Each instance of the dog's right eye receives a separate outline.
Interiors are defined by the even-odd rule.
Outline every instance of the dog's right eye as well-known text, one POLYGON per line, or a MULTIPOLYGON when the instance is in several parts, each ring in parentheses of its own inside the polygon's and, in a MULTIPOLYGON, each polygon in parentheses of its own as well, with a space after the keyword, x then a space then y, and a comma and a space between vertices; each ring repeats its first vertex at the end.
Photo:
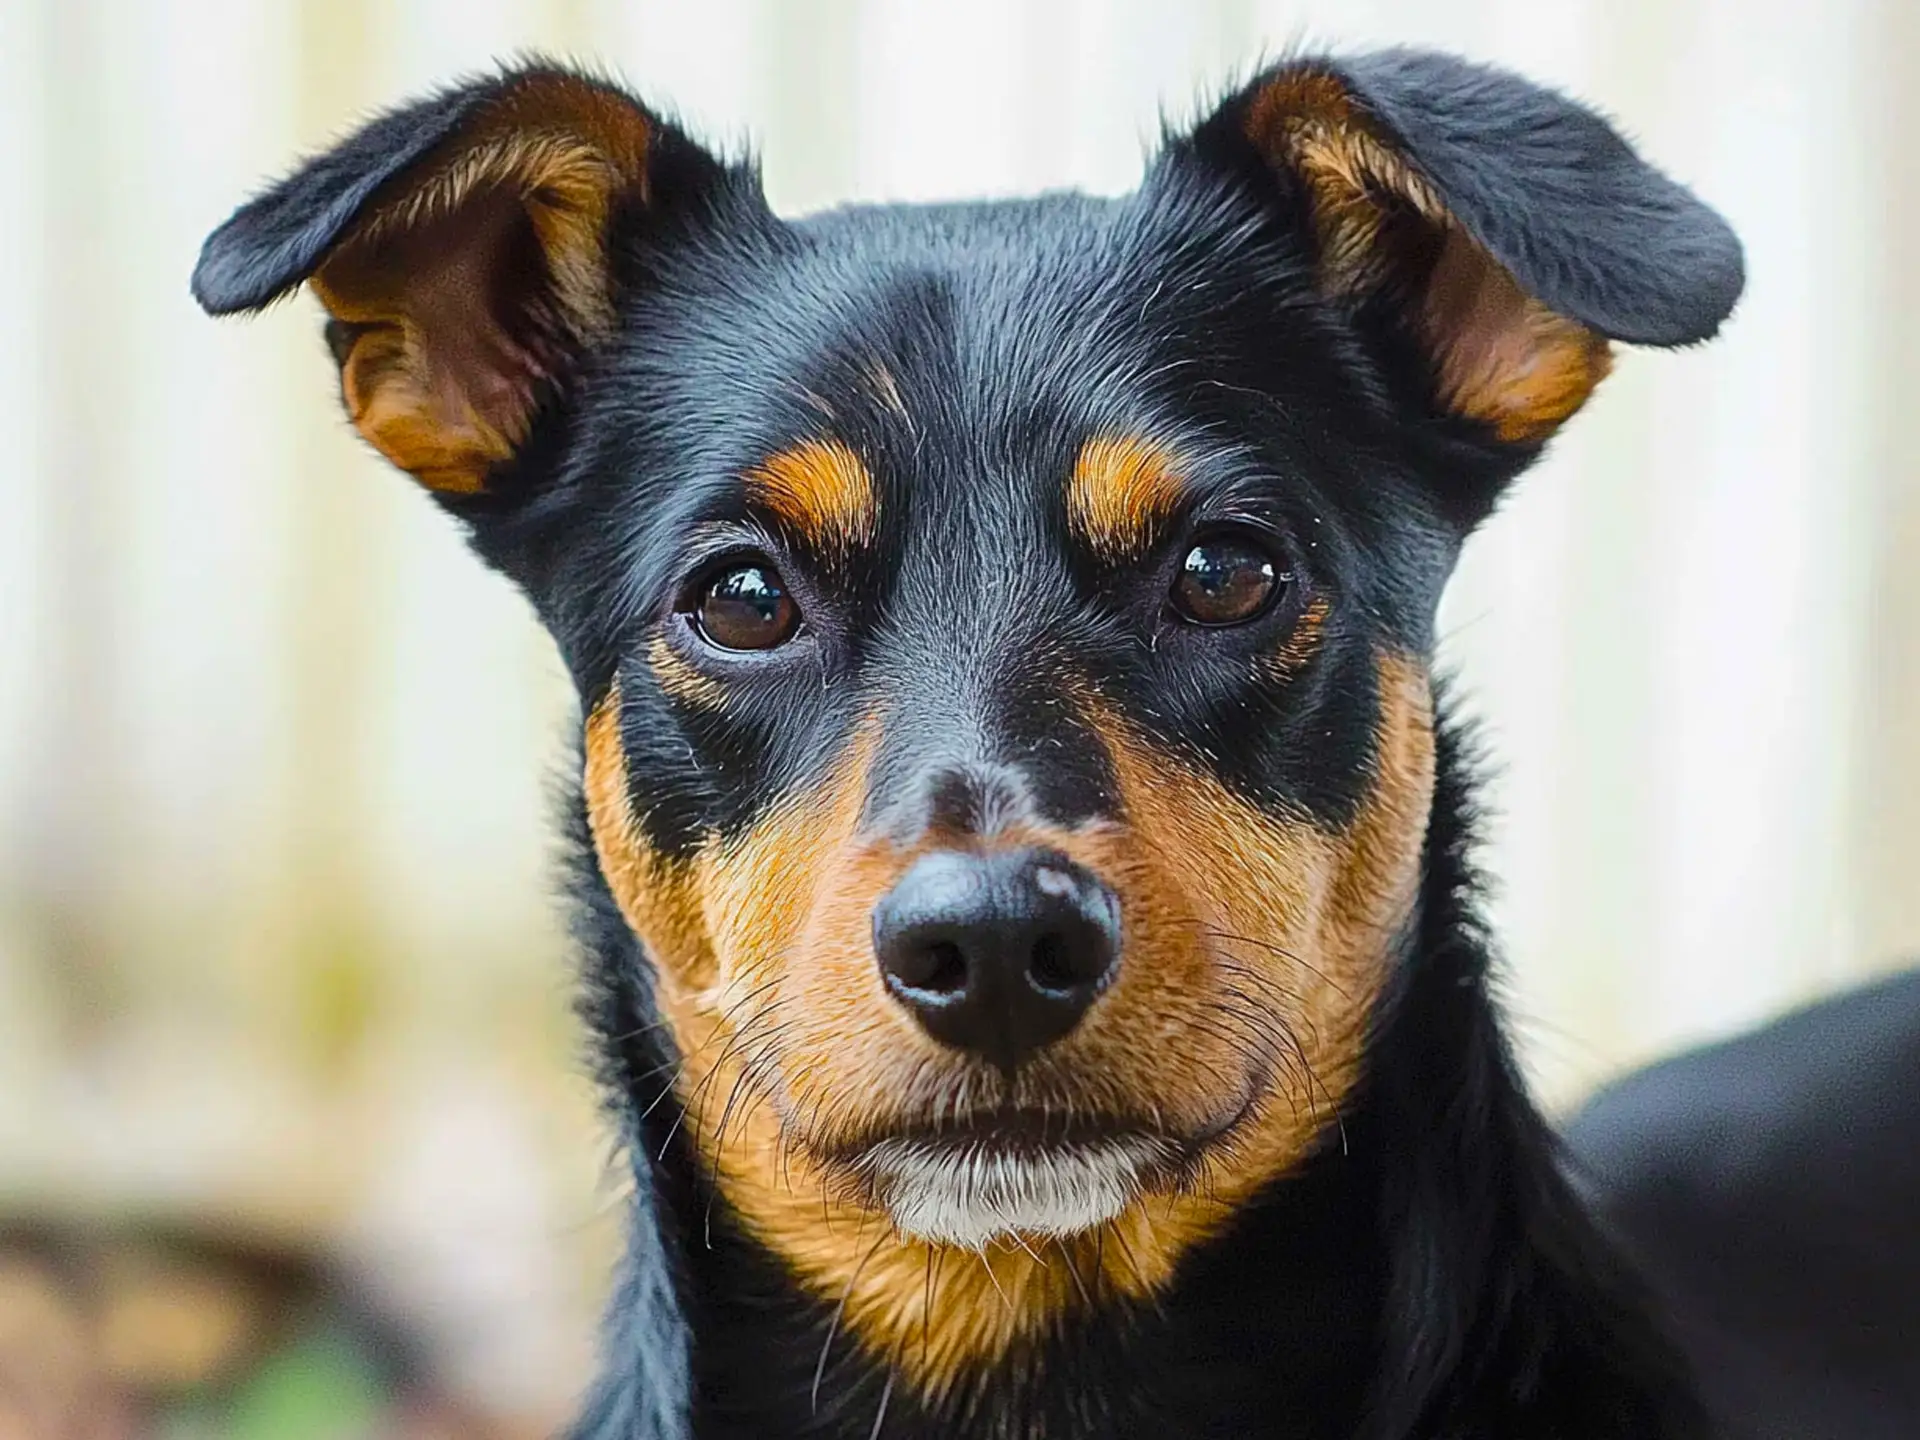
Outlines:
POLYGON ((1228 532, 1202 538, 1186 552, 1175 578, 1171 598, 1175 612, 1190 624, 1212 628, 1244 624, 1266 613, 1291 580, 1267 549, 1248 538, 1228 532))
POLYGON ((731 565, 712 574, 697 588, 690 609, 694 628, 707 643, 724 650, 747 651, 772 649, 790 639, 798 627, 799 611, 777 571, 764 560, 750 560, 731 565))

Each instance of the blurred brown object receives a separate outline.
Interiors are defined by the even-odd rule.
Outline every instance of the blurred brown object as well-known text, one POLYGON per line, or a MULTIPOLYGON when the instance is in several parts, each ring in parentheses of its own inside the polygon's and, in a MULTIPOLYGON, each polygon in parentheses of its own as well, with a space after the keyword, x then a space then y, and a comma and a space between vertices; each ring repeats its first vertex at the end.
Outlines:
POLYGON ((136 1440, 176 1434, 305 1440, 309 1437, 377 1437, 382 1440, 523 1440, 510 1428, 445 1395, 407 1337, 371 1307, 326 1255, 175 1226, 0 1221, 0 1440, 136 1440))
POLYGON ((54 1273, 38 1261, 18 1253, 0 1254, 0 1440, 40 1440, 57 1436, 88 1440, 133 1433, 124 1416, 99 1413, 98 1399, 106 1393, 90 1350, 89 1326, 54 1273))
POLYGON ((97 1440, 147 1433, 142 1419, 175 1397, 209 1392, 232 1382, 276 1337, 297 1294, 315 1289, 318 1277, 307 1264, 200 1237, 154 1230, 99 1231, 39 1223, 0 1226, 0 1440, 97 1440))

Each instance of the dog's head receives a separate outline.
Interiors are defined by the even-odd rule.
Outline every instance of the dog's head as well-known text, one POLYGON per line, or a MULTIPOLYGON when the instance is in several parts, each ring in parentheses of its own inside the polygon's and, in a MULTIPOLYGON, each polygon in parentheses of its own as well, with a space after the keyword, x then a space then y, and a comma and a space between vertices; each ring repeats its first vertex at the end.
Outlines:
POLYGON ((923 1274, 939 1247, 1013 1243, 998 1280, 1036 1303, 979 1307, 932 1342, 957 1359, 1072 1301, 1090 1262, 1123 1291, 1159 1285, 1189 1243, 1307 1153, 1339 1112, 1416 887, 1433 783, 1432 614, 1463 537, 1606 373, 1611 339, 1673 346, 1711 335, 1741 288, 1740 250, 1724 224, 1579 107, 1512 77, 1427 53, 1281 63, 1163 150, 1133 195, 773 217, 750 171, 723 165, 617 88, 556 68, 517 68, 387 116, 243 209, 210 240, 194 284, 212 311, 256 309, 305 281, 326 307, 347 410, 364 437, 466 522, 478 549, 532 597, 583 696, 586 801, 604 880, 650 958, 692 1148, 741 1222, 874 1338, 921 1333, 923 1274), (1064 1271, 1022 1259, 1039 1240, 1062 1242, 1064 1271))

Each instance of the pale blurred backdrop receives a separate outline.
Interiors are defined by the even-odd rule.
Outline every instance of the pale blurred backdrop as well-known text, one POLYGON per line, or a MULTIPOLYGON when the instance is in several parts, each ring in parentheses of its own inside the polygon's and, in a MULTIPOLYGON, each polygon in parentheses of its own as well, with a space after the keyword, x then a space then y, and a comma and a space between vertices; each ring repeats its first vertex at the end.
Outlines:
POLYGON ((1298 41, 1433 43, 1513 65, 1600 104, 1662 165, 1727 213, 1747 243, 1750 290, 1719 343, 1691 354, 1631 355, 1472 549, 1445 607, 1446 650, 1501 762, 1490 861, 1528 1064, 1556 1106, 1645 1057, 1740 1026, 1920 952, 1920 381, 1909 329, 1920 324, 1920 9, 1898 0, 816 0, 0 0, 0 1015, 0 1199, 7 1215, 171 1222, 338 1261, 363 1294, 421 1337, 436 1374, 464 1400, 535 1430, 562 1413, 585 1372, 618 1197, 568 1017, 569 962, 551 893, 550 786, 571 717, 560 665, 517 595, 464 554, 453 526, 345 427, 310 300, 245 325, 203 319, 185 288, 199 241, 243 196, 380 105, 525 48, 591 59, 724 146, 757 150, 776 207, 1132 185, 1164 114, 1179 120, 1260 58, 1298 41))

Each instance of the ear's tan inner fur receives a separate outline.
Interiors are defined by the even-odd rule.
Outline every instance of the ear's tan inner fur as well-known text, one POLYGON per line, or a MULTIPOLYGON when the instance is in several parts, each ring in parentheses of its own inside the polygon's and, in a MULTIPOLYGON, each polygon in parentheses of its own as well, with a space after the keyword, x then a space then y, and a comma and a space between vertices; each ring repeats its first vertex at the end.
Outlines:
POLYGON ((1434 358, 1436 399, 1452 412, 1484 422, 1502 440, 1519 443, 1543 441, 1580 407, 1611 368, 1607 339, 1535 300, 1458 222, 1428 179, 1381 136, 1335 75, 1297 68, 1272 81, 1250 104, 1245 121, 1247 135, 1272 162, 1295 171, 1305 183, 1319 240, 1321 285, 1329 293, 1354 298, 1396 283, 1396 268, 1408 262, 1391 232, 1395 206, 1413 212, 1438 236, 1440 249, 1410 308, 1410 327, 1434 358))
POLYGON ((650 126, 633 104, 574 77, 544 75, 522 80, 403 178, 403 188, 381 197, 309 282, 331 316, 354 327, 341 363, 342 396, 353 424, 386 458, 436 491, 474 494, 526 438, 538 394, 560 355, 604 333, 613 320, 604 236, 617 193, 644 199, 650 126), (525 230, 538 248, 540 275, 526 276, 507 253, 525 230), (496 312, 497 292, 509 272, 527 292, 505 297, 514 320, 496 312))
POLYGON ((1432 708, 1425 667, 1397 654, 1378 662, 1381 708, 1370 794, 1354 820, 1336 833, 1259 810, 1196 767, 1147 745, 1095 695, 1084 703, 1113 753, 1128 825, 996 836, 996 844, 1044 840, 1106 877, 1121 897, 1129 939, 1118 980, 1063 1048, 1092 1074, 1188 1119, 1219 1109, 1221 1080, 1239 1061, 1200 1020, 1197 1003, 1240 986, 1296 1039, 1192 1187, 1143 1197, 1097 1230, 1042 1246, 1015 1244, 978 1253, 904 1239, 816 1156, 889 1097, 914 1096, 913 1074, 939 1053, 885 993, 870 950, 870 907, 914 857, 858 833, 873 731, 859 728, 830 773, 734 839, 712 839, 687 860, 669 860, 649 848, 633 811, 615 689, 587 720, 585 787, 597 855, 616 900, 654 959, 658 1005, 685 1062, 678 1084, 692 1149, 742 1222, 828 1304, 843 1305, 843 1331, 935 1394, 1100 1291, 1141 1297, 1165 1285, 1184 1254, 1324 1136, 1359 1071, 1367 1018, 1384 978, 1386 952, 1411 903, 1433 784, 1432 708))

